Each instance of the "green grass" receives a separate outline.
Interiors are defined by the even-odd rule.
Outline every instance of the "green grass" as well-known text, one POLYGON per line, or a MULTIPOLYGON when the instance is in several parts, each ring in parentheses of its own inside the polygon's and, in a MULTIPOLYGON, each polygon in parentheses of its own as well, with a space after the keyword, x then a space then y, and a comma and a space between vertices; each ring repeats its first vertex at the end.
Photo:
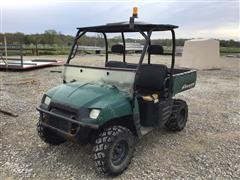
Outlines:
POLYGON ((240 53, 240 48, 236 47, 220 47, 220 54, 222 55, 231 54, 240 53))

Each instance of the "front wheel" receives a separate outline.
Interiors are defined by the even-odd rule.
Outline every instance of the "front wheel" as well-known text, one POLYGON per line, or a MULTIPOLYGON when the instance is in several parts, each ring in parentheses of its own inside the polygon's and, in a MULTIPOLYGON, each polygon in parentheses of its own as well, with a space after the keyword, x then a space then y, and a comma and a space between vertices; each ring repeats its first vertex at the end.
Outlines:
POLYGON ((165 126, 167 130, 172 131, 180 131, 184 129, 186 125, 188 116, 188 107, 186 102, 182 100, 176 99, 173 104, 172 113, 169 119, 166 123, 165 126))
POLYGON ((95 143, 93 150, 93 158, 95 162, 96 167, 101 173, 109 175, 117 175, 121 173, 127 168, 131 161, 135 148, 135 140, 134 136, 129 129, 126 128, 122 126, 111 126, 103 131, 96 140, 95 143))

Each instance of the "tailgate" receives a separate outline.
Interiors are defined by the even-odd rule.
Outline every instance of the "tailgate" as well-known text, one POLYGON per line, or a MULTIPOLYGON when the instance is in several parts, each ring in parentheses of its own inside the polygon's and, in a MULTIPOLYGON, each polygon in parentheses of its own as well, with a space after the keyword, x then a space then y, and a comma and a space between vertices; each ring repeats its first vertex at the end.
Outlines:
POLYGON ((181 92, 189 89, 194 87, 196 83, 196 81, 197 75, 196 70, 190 70, 188 71, 173 75, 173 92, 172 90, 173 95, 174 95, 181 92))

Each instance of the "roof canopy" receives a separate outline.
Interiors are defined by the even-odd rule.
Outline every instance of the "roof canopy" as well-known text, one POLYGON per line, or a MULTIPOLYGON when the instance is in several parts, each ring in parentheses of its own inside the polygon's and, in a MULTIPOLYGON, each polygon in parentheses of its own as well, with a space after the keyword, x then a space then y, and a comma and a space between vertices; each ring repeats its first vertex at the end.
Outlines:
POLYGON ((130 26, 129 22, 120 22, 118 23, 110 23, 105 25, 88 27, 76 28, 80 30, 80 31, 95 32, 107 32, 111 33, 118 32, 130 32, 147 31, 151 31, 149 30, 158 31, 164 31, 171 30, 177 28, 178 28, 178 26, 166 24, 154 24, 139 22, 134 22, 134 29, 131 29, 130 26))

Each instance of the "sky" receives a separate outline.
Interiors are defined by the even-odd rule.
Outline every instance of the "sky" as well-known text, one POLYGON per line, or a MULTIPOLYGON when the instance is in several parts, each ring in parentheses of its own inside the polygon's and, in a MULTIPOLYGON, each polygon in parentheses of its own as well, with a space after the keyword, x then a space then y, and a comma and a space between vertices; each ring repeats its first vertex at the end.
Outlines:
POLYGON ((81 27, 99 25, 105 24, 111 22, 128 21, 132 13, 132 7, 137 6, 139 10, 139 21, 142 21, 161 24, 172 24, 180 26, 176 31, 177 38, 201 38, 230 39, 239 40, 240 28, 240 17, 239 13, 240 7, 240 0, 121 0, 103 0, 105 1, 97 0, 31 0, 0 0, 0 30, 2 33, 7 32, 22 32, 26 34, 41 33, 49 29, 54 29, 58 32, 65 34, 75 35, 76 31, 76 27, 81 27))

